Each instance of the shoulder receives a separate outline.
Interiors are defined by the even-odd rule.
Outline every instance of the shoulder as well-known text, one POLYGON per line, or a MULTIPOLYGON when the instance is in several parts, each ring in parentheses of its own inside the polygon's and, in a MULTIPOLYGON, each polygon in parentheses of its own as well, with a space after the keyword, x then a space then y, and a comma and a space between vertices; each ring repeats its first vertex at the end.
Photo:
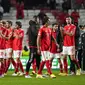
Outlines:
POLYGON ((71 24, 72 27, 77 27, 73 24, 71 24))
POLYGON ((67 28, 68 26, 69 25, 65 25, 64 28, 67 28))
POLYGON ((44 26, 41 26, 39 30, 43 30, 44 28, 44 26))
POLYGON ((24 32, 24 30, 22 29, 20 29, 20 32, 24 32))

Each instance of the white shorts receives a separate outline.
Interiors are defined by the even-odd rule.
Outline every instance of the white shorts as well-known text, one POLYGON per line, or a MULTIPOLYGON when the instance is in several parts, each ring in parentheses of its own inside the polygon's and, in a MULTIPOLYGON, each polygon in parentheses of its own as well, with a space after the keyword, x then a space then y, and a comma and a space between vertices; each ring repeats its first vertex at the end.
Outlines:
POLYGON ((0 58, 4 58, 5 56, 5 50, 3 49, 4 50, 0 50, 0 58))
POLYGON ((42 61, 45 61, 50 59, 50 52, 48 51, 41 51, 42 61))
POLYGON ((50 59, 55 58, 60 58, 61 57, 61 53, 50 53, 50 59))
POLYGON ((12 52, 12 48, 8 48, 7 50, 6 48, 6 58, 11 58, 12 56, 11 57, 12 52))
POLYGON ((65 55, 75 55, 75 46, 63 46, 63 50, 62 54, 65 55))
POLYGON ((20 58, 22 55, 22 51, 20 50, 15 50, 17 51, 13 51, 13 54, 14 58, 20 58))

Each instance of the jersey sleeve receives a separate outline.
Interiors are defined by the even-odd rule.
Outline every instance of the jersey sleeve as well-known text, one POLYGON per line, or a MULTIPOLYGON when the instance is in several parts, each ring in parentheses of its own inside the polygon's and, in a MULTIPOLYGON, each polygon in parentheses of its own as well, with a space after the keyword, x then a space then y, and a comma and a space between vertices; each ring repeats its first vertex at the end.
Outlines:
POLYGON ((38 32, 38 36, 41 36, 42 34, 42 28, 40 28, 38 32))
POLYGON ((23 29, 20 33, 20 36, 23 37, 24 37, 24 33, 23 29))

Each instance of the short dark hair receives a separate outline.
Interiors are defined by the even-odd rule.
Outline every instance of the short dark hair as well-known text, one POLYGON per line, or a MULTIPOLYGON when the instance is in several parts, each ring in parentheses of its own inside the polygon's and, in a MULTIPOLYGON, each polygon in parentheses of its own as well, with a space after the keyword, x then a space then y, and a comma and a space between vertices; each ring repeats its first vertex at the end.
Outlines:
POLYGON ((52 26, 53 28, 54 25, 58 25, 58 23, 53 23, 52 26))
POLYGON ((2 21, 1 20, 2 24, 6 24, 6 21, 2 21))
POLYGON ((72 22, 73 24, 74 22, 74 20, 72 16, 68 16, 65 18, 71 18, 72 22))
POLYGON ((10 25, 11 24, 12 27, 12 21, 7 21, 10 25))
POLYGON ((68 16, 65 18, 71 18, 72 20, 72 16, 68 16))
POLYGON ((29 25, 32 25, 33 21, 31 19, 29 22, 29 25))
POLYGON ((37 15, 34 15, 33 18, 37 18, 37 15))
POLYGON ((43 20, 42 24, 44 25, 49 21, 49 17, 46 16, 43 20))
POLYGON ((16 23, 21 29, 22 25, 20 21, 16 21, 16 23))

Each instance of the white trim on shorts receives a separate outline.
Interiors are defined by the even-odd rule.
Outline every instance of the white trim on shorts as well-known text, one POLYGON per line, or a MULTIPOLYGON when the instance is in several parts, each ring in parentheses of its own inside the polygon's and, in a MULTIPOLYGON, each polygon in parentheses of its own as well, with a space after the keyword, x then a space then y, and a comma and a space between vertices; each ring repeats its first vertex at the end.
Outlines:
POLYGON ((15 51, 14 49, 13 54, 14 58, 20 58, 22 55, 22 50, 17 50, 15 51))
MULTIPOLYGON (((10 53, 12 53, 12 48, 7 48, 6 51, 6 58, 10 58, 10 53)), ((12 56, 11 55, 11 57, 12 57, 12 56)))
POLYGON ((5 49, 0 49, 0 58, 3 58, 4 60, 5 54, 5 49))
POLYGON ((75 46, 63 46, 63 50, 62 54, 65 55, 75 55, 75 46))
POLYGON ((60 58, 61 57, 61 53, 50 53, 50 59, 55 58, 60 58))
POLYGON ((45 61, 50 59, 49 56, 50 56, 50 52, 48 51, 41 51, 42 59, 42 61, 45 61))

